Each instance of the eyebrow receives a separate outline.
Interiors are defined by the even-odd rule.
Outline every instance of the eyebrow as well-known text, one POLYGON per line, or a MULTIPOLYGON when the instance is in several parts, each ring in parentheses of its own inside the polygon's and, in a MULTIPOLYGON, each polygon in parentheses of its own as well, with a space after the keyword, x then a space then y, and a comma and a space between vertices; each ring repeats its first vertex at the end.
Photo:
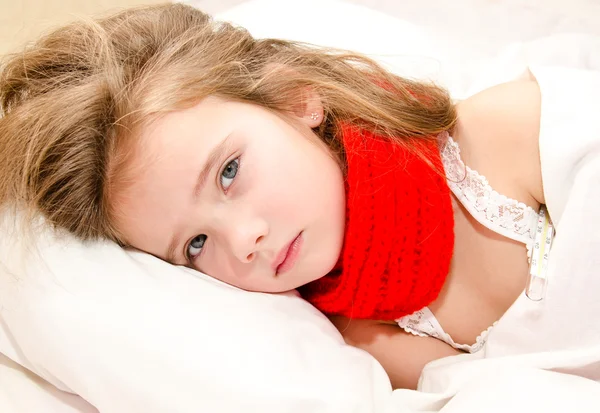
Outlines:
MULTIPOLYGON (((208 179, 208 177, 215 166, 222 157, 229 145, 231 134, 229 134, 226 138, 213 148, 209 155, 196 180, 196 183, 193 189, 192 195, 194 202, 198 198, 208 179)), ((167 249, 166 258, 168 262, 175 263, 175 252, 180 241, 178 236, 173 236, 167 249)))

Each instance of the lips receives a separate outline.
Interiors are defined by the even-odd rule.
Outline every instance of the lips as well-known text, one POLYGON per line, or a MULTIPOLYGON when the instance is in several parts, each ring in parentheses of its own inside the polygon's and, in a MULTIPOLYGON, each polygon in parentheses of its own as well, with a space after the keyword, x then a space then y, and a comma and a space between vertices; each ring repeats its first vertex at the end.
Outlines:
POLYGON ((297 260, 302 244, 303 239, 302 236, 302 232, 289 243, 281 250, 277 257, 272 266, 276 273, 277 276, 287 271, 292 268, 297 260))

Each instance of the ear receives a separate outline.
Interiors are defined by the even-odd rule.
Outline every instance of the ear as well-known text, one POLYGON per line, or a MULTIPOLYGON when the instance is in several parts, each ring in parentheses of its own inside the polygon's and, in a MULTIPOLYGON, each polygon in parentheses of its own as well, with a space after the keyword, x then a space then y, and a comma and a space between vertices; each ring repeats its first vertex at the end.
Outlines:
POLYGON ((301 91, 300 98, 300 104, 295 107, 294 111, 296 115, 301 121, 312 129, 320 126, 324 119, 324 110, 320 96, 312 88, 306 87, 301 91))

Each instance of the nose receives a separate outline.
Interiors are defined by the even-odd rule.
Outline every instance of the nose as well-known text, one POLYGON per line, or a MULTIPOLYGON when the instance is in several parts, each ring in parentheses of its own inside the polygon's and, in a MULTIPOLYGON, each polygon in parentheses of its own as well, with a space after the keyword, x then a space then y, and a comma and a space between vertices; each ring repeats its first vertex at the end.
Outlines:
POLYGON ((224 237, 229 247, 233 254, 240 262, 249 263, 255 259, 262 242, 268 233, 268 225, 262 218, 238 214, 236 217, 231 217, 224 224, 224 237))

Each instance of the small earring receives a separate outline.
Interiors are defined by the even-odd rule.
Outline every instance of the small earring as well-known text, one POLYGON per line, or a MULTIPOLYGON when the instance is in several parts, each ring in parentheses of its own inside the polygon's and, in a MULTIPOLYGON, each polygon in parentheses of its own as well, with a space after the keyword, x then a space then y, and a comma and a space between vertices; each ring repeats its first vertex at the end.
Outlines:
POLYGON ((310 119, 314 121, 315 121, 319 118, 319 114, 316 112, 314 112, 310 114, 310 119))

